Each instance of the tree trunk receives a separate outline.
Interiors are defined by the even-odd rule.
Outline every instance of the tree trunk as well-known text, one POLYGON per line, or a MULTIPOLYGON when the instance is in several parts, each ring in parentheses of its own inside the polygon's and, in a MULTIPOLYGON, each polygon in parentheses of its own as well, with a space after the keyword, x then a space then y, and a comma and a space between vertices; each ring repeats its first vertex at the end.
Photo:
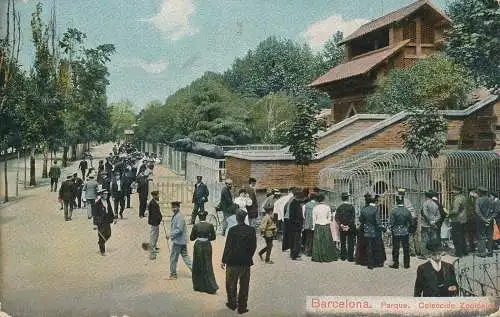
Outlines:
POLYGON ((71 147, 71 161, 75 161, 77 156, 76 154, 77 148, 77 144, 72 144, 71 147))
POLYGON ((31 148, 30 159, 30 181, 29 185, 32 186, 36 186, 36 167, 35 150, 36 148, 33 144, 31 148))
POLYGON ((24 189, 28 188, 27 187, 27 158, 26 151, 23 147, 24 153, 23 152, 24 160, 24 189))
POLYGON ((63 167, 67 167, 68 154, 69 148, 68 146, 64 146, 63 150, 62 165, 63 167))
POLYGON ((46 147, 44 150, 43 171, 42 169, 42 178, 48 178, 48 155, 46 147))
MULTIPOLYGON (((7 155, 5 155, 4 158, 4 184, 5 188, 4 193, 4 202, 8 202, 9 201, 8 196, 8 179, 7 170, 8 164, 7 159, 7 155)), ((5 154, 7 154, 7 151, 5 151, 5 154)))

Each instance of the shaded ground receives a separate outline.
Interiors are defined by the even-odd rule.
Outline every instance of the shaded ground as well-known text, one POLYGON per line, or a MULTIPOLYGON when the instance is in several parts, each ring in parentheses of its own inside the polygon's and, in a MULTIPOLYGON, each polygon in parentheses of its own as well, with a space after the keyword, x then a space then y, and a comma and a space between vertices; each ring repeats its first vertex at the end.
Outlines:
MULTIPOLYGON (((49 192, 48 185, 30 190, 30 195, 16 203, 0 207, 1 269, 0 300, 3 310, 13 316, 45 316, 50 317, 127 315, 132 316, 230 316, 237 314, 226 309, 224 304, 226 300, 224 271, 218 268, 225 239, 219 235, 214 243, 213 260, 219 291, 217 296, 193 292, 189 271, 180 260, 178 268, 179 280, 167 281, 169 271, 168 250, 162 227, 159 243, 160 253, 156 261, 150 261, 147 255, 139 246, 150 238, 146 218, 139 220, 137 195, 133 197, 132 209, 126 210, 124 219, 112 226, 112 236, 107 245, 108 255, 103 257, 98 254, 97 235, 86 216, 86 210, 75 210, 72 222, 65 222, 57 202, 57 194, 49 192)), ((413 258, 410 270, 384 268, 371 270, 342 261, 326 264, 313 263, 308 260, 297 262, 290 261, 287 253, 281 252, 281 243, 276 243, 272 255, 275 265, 264 265, 256 255, 251 278, 248 316, 305 316, 306 295, 324 295, 411 296, 416 275, 416 266, 424 261, 413 258)), ((154 172, 155 183, 175 179, 164 167, 158 166, 154 172)), ((111 144, 94 148, 94 157, 103 156, 111 150, 111 144)), ((163 211, 167 215, 168 195, 163 197, 163 211)), ((189 213, 191 207, 186 205, 183 212, 189 213)), ((259 237, 259 250, 265 242, 259 237)), ((187 248, 192 255, 192 243, 187 248)), ((76 164, 67 170, 76 169, 76 164)))

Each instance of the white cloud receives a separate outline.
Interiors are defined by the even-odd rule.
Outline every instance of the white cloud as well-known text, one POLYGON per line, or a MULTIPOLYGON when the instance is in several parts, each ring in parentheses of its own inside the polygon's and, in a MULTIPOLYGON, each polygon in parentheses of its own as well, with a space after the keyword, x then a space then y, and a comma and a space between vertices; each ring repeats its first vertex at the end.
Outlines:
POLYGON ((130 58, 122 57, 124 58, 113 59, 109 66, 110 72, 117 72, 125 69, 136 68, 142 69, 145 72, 151 74, 159 74, 165 71, 168 67, 168 58, 161 58, 156 61, 147 61, 141 58, 136 57, 130 58))
POLYGON ((139 58, 134 58, 136 59, 133 59, 131 64, 136 66, 144 70, 145 72, 153 74, 157 74, 161 73, 166 70, 168 65, 168 61, 165 59, 161 59, 157 61, 151 62, 149 62, 139 58))
POLYGON ((319 49, 330 39, 332 35, 338 31, 343 32, 345 38, 353 32, 362 25, 370 21, 369 20, 363 19, 344 20, 342 16, 338 15, 334 15, 322 20, 314 23, 309 26, 305 31, 300 34, 301 37, 304 38, 313 49, 319 49))
POLYGON ((158 30, 173 40, 177 40, 185 36, 195 35, 199 30, 190 24, 190 17, 196 12, 196 8, 193 0, 164 0, 159 11, 156 15, 149 19, 143 20, 151 23, 158 30))

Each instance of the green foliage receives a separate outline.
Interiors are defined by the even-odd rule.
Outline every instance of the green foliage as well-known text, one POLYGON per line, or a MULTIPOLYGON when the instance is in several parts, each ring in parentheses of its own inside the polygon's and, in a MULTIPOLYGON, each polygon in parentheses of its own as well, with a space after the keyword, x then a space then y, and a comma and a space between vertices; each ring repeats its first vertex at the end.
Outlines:
POLYGON ((272 93, 262 98, 257 102, 251 106, 251 115, 252 129, 254 136, 262 142, 266 143, 275 144, 282 140, 286 130, 279 128, 285 126, 294 120, 296 113, 296 106, 290 98, 279 94, 274 94, 272 93))
POLYGON ((119 102, 108 105, 109 118, 110 122, 111 130, 112 137, 116 140, 122 138, 124 134, 124 130, 129 130, 135 122, 134 105, 128 100, 122 100, 119 102))
POLYGON ((325 128, 325 122, 316 120, 316 117, 319 112, 316 105, 306 104, 301 103, 296 105, 297 109, 297 115, 293 121, 290 129, 286 134, 287 141, 286 144, 290 146, 289 151, 294 155, 296 163, 300 165, 308 165, 312 159, 316 151, 317 141, 317 133, 325 128))
POLYGON ((450 59, 443 56, 433 56, 418 62, 412 67, 408 69, 392 69, 387 76, 381 79, 374 94, 368 98, 365 107, 366 111, 370 113, 385 113, 394 114, 398 112, 412 109, 426 103, 432 103, 439 109, 462 109, 467 107, 467 95, 472 90, 473 82, 468 72, 461 66, 450 59))
POLYGON ((322 52, 317 56, 321 59, 318 63, 320 70, 321 74, 325 73, 334 67, 343 62, 345 55, 345 51, 343 46, 339 45, 339 42, 343 40, 343 32, 337 31, 325 44, 322 52))
POLYGON ((466 67, 471 70, 477 82, 490 88, 498 87, 500 80, 500 69, 499 65, 500 55, 500 11, 499 2, 494 0, 457 0, 450 3, 448 9, 448 14, 453 22, 451 28, 447 31, 446 53, 455 60, 466 67))
POLYGON ((432 157, 437 157, 442 149, 444 149, 446 145, 447 129, 448 128, 446 120, 440 115, 437 107, 429 103, 419 108, 412 108, 405 123, 405 128, 401 134, 404 144, 406 150, 417 157, 420 162, 422 156, 426 154, 432 157))
POLYGON ((254 51, 250 50, 243 58, 236 59, 231 68, 224 74, 224 78, 235 91, 248 95, 263 97, 271 93, 280 93, 292 96, 299 96, 304 89, 318 74, 317 59, 307 45, 299 45, 288 39, 280 39, 276 37, 269 37, 258 45, 254 51))

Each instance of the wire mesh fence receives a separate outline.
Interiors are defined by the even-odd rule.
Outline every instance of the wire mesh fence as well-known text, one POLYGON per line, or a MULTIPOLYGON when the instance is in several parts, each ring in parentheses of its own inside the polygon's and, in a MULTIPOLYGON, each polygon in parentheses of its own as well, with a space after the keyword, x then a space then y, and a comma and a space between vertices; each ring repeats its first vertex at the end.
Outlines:
POLYGON ((483 296, 500 297, 500 252, 496 251, 492 257, 483 258, 479 257, 474 254, 471 256, 457 259, 454 263, 454 265, 461 296, 483 296))
POLYGON ((358 154, 320 171, 319 180, 319 187, 325 192, 331 204, 336 205, 340 204, 340 193, 347 192, 351 195, 350 199, 358 211, 364 204, 364 194, 379 195, 379 207, 381 220, 385 225, 388 221, 389 213, 395 203, 395 198, 399 188, 404 188, 406 192, 406 197, 417 211, 421 209, 425 191, 430 190, 437 192, 443 206, 449 210, 452 202, 454 186, 460 186, 466 191, 482 186, 496 193, 500 190, 500 156, 494 151, 463 151, 445 152, 437 158, 423 157, 419 160, 415 156, 400 150, 393 151, 373 151, 363 152, 358 154))

